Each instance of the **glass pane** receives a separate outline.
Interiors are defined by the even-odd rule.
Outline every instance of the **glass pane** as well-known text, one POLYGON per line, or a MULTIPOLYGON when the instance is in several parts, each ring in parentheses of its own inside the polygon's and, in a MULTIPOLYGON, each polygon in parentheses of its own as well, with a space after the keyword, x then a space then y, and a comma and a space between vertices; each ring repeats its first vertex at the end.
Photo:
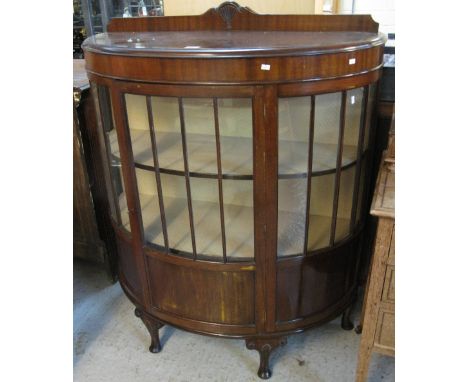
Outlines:
POLYGON ((102 130, 104 134, 104 139, 103 144, 105 147, 109 167, 110 181, 106 181, 109 197, 111 216, 118 224, 121 224, 130 231, 129 220, 127 205, 122 172, 121 167, 120 151, 117 138, 117 134, 115 127, 111 98, 107 87, 99 85, 97 87, 98 108, 100 115, 98 118, 102 125, 102 130))
POLYGON ((305 220, 307 204, 307 180, 308 160, 310 120, 313 97, 305 97, 279 98, 278 153, 278 170, 280 179, 278 180, 278 231, 277 252, 278 256, 284 256, 301 254, 304 250, 305 232, 305 220), (296 178, 280 178, 285 175, 296 175, 296 178))
POLYGON ((153 167, 153 161, 148 116, 145 96, 137 95, 125 94, 125 101, 127 112, 127 119, 132 145, 133 156, 136 163, 153 167))
MULTIPOLYGON (((221 161, 224 174, 237 175, 245 175, 252 174, 253 147, 252 142, 252 112, 250 99, 218 99, 218 113, 221 153, 221 161)), ((217 175, 217 165, 213 98, 183 98, 183 105, 190 172, 217 175)), ((161 168, 178 172, 182 174, 184 169, 178 98, 170 97, 151 97, 152 111, 158 149, 159 164, 161 168)), ((129 125, 131 134, 135 161, 145 165, 152 165, 151 142, 148 135, 148 122, 145 97, 127 94, 126 99, 129 125)))
POLYGON ((135 168, 142 218, 145 238, 147 241, 164 247, 165 246, 163 234, 159 201, 155 175, 154 172, 135 168))
MULTIPOLYGON (((336 160, 338 149, 338 143, 340 119, 341 101, 342 93, 331 93, 316 96, 315 107, 314 140, 313 162, 312 169, 315 172, 330 169, 336 168, 336 160)), ((343 165, 349 162, 352 157, 352 152, 346 144, 343 148, 343 165)))
MULTIPOLYGON (((186 186, 185 179, 183 176, 178 176, 161 174, 161 178, 166 221, 167 227, 169 247, 177 251, 182 251, 191 254, 193 250, 192 245, 190 225, 186 186)), ((197 230, 195 226, 195 235, 197 234, 197 230)), ((162 241, 159 237, 158 242, 162 241)))
POLYGON ((147 105, 145 96, 137 95, 125 94, 125 102, 127 110, 127 117, 134 158, 136 165, 135 169, 140 202, 144 234, 146 241, 162 246, 165 245, 162 227, 161 211, 159 203, 156 174, 153 170, 155 166, 152 149, 151 136, 147 105), (143 165, 148 167, 144 169, 137 167, 143 165))
POLYGON ((279 98, 279 108, 278 115, 279 119, 278 132, 278 167, 279 174, 295 174, 307 172, 309 131, 311 107, 311 96, 303 97, 279 98))
POLYGON ((278 256, 284 256, 302 254, 304 249, 305 231, 305 220, 307 204, 307 178, 299 178, 297 179, 280 179, 278 182, 278 239, 277 250, 278 256))
POLYGON ((343 158, 344 164, 357 159, 357 147, 359 138, 359 134, 361 118, 363 95, 363 88, 358 88, 347 91, 346 105, 344 138, 343 141, 344 145, 343 158))
MULTIPOLYGON (((314 106, 313 137, 313 153, 310 198, 307 250, 312 251, 329 246, 333 213, 333 202, 335 191, 336 167, 339 143, 340 119, 342 92, 312 96, 284 98, 279 99, 279 132, 278 146, 279 154, 278 209, 278 255, 282 256, 302 253, 306 233, 307 185, 308 151, 311 111, 314 106)), ((335 242, 348 236, 353 198, 355 166, 352 164, 356 161, 363 99, 363 87, 346 91, 346 109, 344 125, 342 167, 341 171, 335 235, 335 242)))
POLYGON ((367 149, 369 145, 370 131, 372 127, 371 125, 372 121, 372 116, 374 109, 376 93, 376 84, 374 83, 369 86, 369 99, 367 109, 366 122, 366 126, 364 142, 364 148, 367 149))
POLYGON ((352 166, 346 169, 341 172, 340 179, 340 186, 338 204, 337 218, 337 222, 335 234, 335 243, 342 239, 346 237, 350 232, 349 227, 351 217, 353 198, 354 185, 355 173, 356 166, 352 166))
POLYGON ((217 174, 217 157, 216 153, 214 112, 213 99, 207 98, 183 98, 183 106, 186 136, 190 172, 217 174))
MULTIPOLYGON (((333 201, 335 177, 335 173, 313 177, 312 176, 311 183, 310 206, 309 212, 308 251, 310 251, 329 246, 333 208, 333 201)), ((337 223, 337 232, 339 227, 337 223)))
POLYGON ((253 145, 252 136, 253 132, 252 101, 250 98, 245 98, 231 99, 226 98, 222 99, 218 99, 218 114, 221 145, 221 159, 223 174, 244 175, 252 175, 253 171, 253 145))
POLYGON ((253 193, 253 181, 249 180, 231 180, 225 179, 223 182, 223 190, 224 212, 226 232, 226 248, 228 260, 236 261, 237 260, 253 260, 254 256, 254 226, 253 193))
POLYGON ((210 179, 191 177, 190 182, 192 201, 193 216, 195 231, 195 238, 198 257, 205 255, 210 256, 216 256, 222 258, 223 254, 222 244, 220 210, 218 184, 217 179, 210 179))

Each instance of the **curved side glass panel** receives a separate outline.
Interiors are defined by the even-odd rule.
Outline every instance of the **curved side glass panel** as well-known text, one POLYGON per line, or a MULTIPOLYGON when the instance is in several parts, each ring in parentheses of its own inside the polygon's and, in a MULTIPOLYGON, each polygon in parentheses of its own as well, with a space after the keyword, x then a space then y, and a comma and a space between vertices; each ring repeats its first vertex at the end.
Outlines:
POLYGON ((364 142, 368 88, 364 87, 340 92, 298 97, 279 98, 278 151, 278 234, 277 256, 305 255, 310 252, 331 246, 349 236, 355 228, 357 201, 358 184, 362 177, 356 175, 361 169, 365 155, 364 142))
POLYGON ((104 174, 106 187, 110 208, 112 218, 116 224, 122 226, 130 231, 129 217, 125 192, 120 158, 120 154, 115 127, 111 98, 107 87, 102 85, 97 85, 91 82, 91 88, 93 95, 97 117, 97 121, 99 128, 99 142, 102 150, 101 155, 105 168, 104 174))

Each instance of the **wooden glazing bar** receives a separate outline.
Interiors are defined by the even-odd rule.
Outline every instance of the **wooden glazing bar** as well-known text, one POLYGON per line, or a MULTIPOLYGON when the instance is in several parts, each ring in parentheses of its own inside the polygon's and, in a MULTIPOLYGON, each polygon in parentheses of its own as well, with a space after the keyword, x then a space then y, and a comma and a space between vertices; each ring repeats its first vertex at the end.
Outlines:
POLYGON ((219 125, 218 106, 218 102, 217 98, 213 98, 214 115, 215 125, 216 150, 217 158, 217 171, 219 198, 220 213, 221 229, 222 238, 223 260, 224 264, 227 262, 226 247, 225 223, 224 214, 223 190, 222 185, 222 172, 221 155, 220 140, 219 125))
POLYGON ((165 247, 167 252, 169 251, 169 247, 167 230, 167 226, 163 199, 161 181, 159 163, 156 137, 155 132, 153 115, 151 101, 151 97, 146 95, 146 100, 151 142, 155 177, 158 194, 158 198, 160 210, 160 214, 162 226, 165 247))
MULTIPOLYGON (((218 179, 218 174, 212 173, 213 174, 189 171, 189 176, 191 177, 209 179, 218 179)), ((252 180, 254 175, 240 175, 222 174, 221 177, 222 179, 243 180, 252 180)), ((160 168, 159 171, 160 173, 179 176, 185 176, 185 171, 181 170, 177 170, 165 168, 160 168)), ((154 167, 149 165, 143 164, 136 162, 135 167, 145 170, 150 171, 154 171, 154 167)), ((300 177, 305 177, 305 174, 300 174, 298 175, 294 174, 291 176, 295 178, 300 177)))
MULTIPOLYGON (((303 252, 302 256, 306 256, 308 251, 308 242, 309 222, 310 218, 309 214, 310 206, 311 181, 312 175, 313 149, 314 133, 315 109, 315 97, 313 94, 310 98, 311 103, 309 127, 308 150, 307 186, 306 197, 305 220, 304 241, 303 252)), ((302 311, 303 287, 303 262, 300 267, 299 286, 298 300, 297 307, 296 316, 300 316, 302 311)))
MULTIPOLYGON (((237 175, 225 173, 221 175, 222 179, 237 180, 253 180, 253 174, 243 174, 237 175)), ((306 171, 298 173, 278 173, 278 179, 294 179, 307 178, 307 173, 306 171)), ((189 177, 212 179, 218 179, 218 173, 206 173, 189 171, 189 177)), ((163 174, 182 176, 185 176, 185 171, 166 168, 160 168, 159 172, 163 174)), ((332 168, 325 170, 317 171, 310 174, 311 177, 316 177, 336 173, 336 168, 332 168)), ((148 171, 155 171, 154 166, 135 162, 135 167, 148 171)), ((356 160, 341 166, 341 171, 345 170, 353 166, 358 162, 356 160)), ((362 155, 365 156, 365 151, 362 155)), ((114 156, 113 157, 118 159, 118 157, 114 156)))
POLYGON ((346 103, 347 91, 342 91, 341 103, 340 118, 339 135, 338 148, 336 164, 336 169, 334 189, 333 209, 331 226, 330 239, 330 246, 334 245, 335 241, 335 235, 337 219, 339 197, 340 187, 341 167, 343 148, 343 143, 345 123, 346 103))
POLYGON ((358 198, 360 183, 360 177, 362 165, 362 152, 365 133, 366 125, 366 117, 368 104, 369 94, 369 84, 364 89, 362 106, 360 120, 359 136, 356 154, 357 161, 356 166, 354 181, 353 197, 350 224, 349 228, 350 232, 353 232, 355 226, 356 220, 356 214, 357 210, 358 198))
POLYGON ((307 253, 308 242, 309 220, 310 201, 311 185, 312 166, 313 156, 313 149, 314 131, 315 109, 315 97, 313 94, 311 97, 311 106, 310 115, 309 130, 308 153, 308 159, 307 180, 307 184, 305 218, 304 250, 303 251, 304 257, 307 253))
MULTIPOLYGON (((109 200, 112 202, 109 204, 110 208, 115 210, 114 216, 115 215, 118 225, 122 225, 120 208, 112 176, 112 169, 111 164, 114 157, 111 153, 111 149, 107 133, 104 129, 104 123, 103 114, 101 106, 101 92, 99 87, 103 85, 96 85, 91 82, 91 87, 93 95, 95 108, 97 116, 97 121, 99 129, 99 137, 101 148, 101 154, 104 164, 107 168, 107 171, 104 171, 105 182, 109 200)), ((109 96, 107 100, 109 103, 109 96)))
POLYGON ((183 101, 181 97, 178 98, 179 107, 179 111, 181 130, 182 144, 183 152, 184 168, 186 184, 187 200, 189 216, 191 235, 193 254, 193 259, 196 260, 197 256, 194 224, 192 203, 191 194, 190 181, 189 176, 188 153, 186 138, 185 123, 183 105, 183 101))

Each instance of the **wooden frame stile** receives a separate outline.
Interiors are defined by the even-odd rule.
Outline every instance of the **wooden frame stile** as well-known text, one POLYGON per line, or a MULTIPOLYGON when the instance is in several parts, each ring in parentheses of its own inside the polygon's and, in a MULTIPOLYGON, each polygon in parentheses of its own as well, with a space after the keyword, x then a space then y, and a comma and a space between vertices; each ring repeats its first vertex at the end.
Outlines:
POLYGON ((267 322, 266 327, 266 332, 274 332, 276 328, 276 267, 277 257, 271 255, 277 253, 278 217, 278 212, 277 208, 270 208, 278 205, 278 108, 277 85, 266 85, 264 89, 263 116, 263 123, 261 128, 265 133, 265 145, 263 153, 265 172, 265 178, 264 182, 265 192, 265 211, 266 213, 264 241, 265 239, 265 250, 264 257, 266 274, 265 285, 267 291, 266 302, 266 318, 267 322))
POLYGON ((253 167, 254 178, 253 182, 254 196, 254 239, 256 243, 254 256, 256 265, 255 302, 256 320, 257 332, 262 333, 266 332, 267 313, 266 315, 267 298, 265 292, 264 283, 266 278, 265 253, 266 218, 264 214, 264 209, 262 204, 265 200, 265 158, 264 154, 265 150, 264 108, 263 110, 264 98, 264 91, 262 87, 255 87, 253 102, 253 134, 254 138, 253 167))

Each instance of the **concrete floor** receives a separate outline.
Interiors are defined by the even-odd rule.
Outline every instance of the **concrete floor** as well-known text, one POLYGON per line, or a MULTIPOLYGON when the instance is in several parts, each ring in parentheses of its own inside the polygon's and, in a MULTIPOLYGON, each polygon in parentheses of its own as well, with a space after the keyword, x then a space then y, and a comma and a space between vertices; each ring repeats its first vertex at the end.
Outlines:
MULTIPOLYGON (((160 332, 163 349, 158 355, 148 352, 150 337, 142 322, 133 315, 134 307, 123 293, 118 283, 111 286, 102 268, 82 262, 74 263, 74 382, 182 382, 261 381, 256 374, 259 363, 258 352, 246 349, 244 341, 215 338, 193 334, 165 326, 160 332)), ((270 382, 288 381, 329 382, 354 382, 358 348, 360 337, 353 331, 343 331, 340 326, 340 319, 301 334, 290 336, 287 345, 276 350, 271 357, 272 376, 270 382)), ((394 358, 374 355, 371 364, 368 381, 394 381, 394 358)), ((353 318, 357 322, 357 313, 353 318)))

